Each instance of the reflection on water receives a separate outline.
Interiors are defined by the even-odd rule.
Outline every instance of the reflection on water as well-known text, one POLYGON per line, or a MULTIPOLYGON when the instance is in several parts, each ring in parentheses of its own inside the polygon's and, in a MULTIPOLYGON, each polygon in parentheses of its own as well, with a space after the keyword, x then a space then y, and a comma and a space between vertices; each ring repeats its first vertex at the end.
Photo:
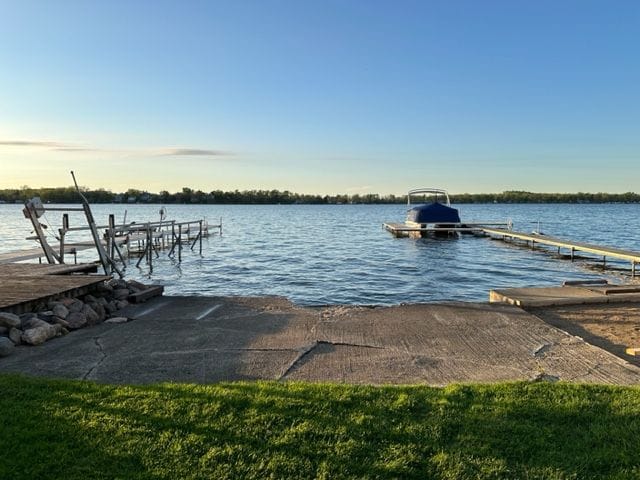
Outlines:
MULTIPOLYGON (((213 224, 223 217, 224 235, 203 240, 203 258, 186 251, 181 266, 164 255, 155 262, 151 281, 166 284, 168 294, 209 295, 283 295, 300 304, 390 304, 450 300, 487 300, 489 289, 511 286, 558 284, 562 279, 592 278, 602 276, 601 272, 580 264, 557 260, 551 255, 469 235, 458 239, 396 239, 381 228, 384 221, 403 221, 405 214, 405 205, 167 205, 168 218, 189 220, 207 217, 213 224)), ((640 231, 640 205, 460 205, 462 221, 512 219, 516 230, 529 232, 537 228, 538 221, 543 232, 566 238, 620 247, 640 251, 640 239, 630 233, 640 231)), ((23 218, 20 205, 0 205, 2 240, 0 252, 33 247, 33 243, 25 240, 30 234, 30 224, 23 218)), ((159 205, 94 205, 93 210, 97 221, 106 223, 108 214, 113 212, 120 221, 126 209, 128 220, 158 220, 159 205)), ((127 269, 127 277, 148 280, 148 268, 136 268, 133 259, 127 269)), ((47 230, 52 234, 61 222, 61 215, 50 211, 42 221, 51 225, 47 230)), ((81 217, 75 214, 71 216, 71 225, 81 224, 81 217)))

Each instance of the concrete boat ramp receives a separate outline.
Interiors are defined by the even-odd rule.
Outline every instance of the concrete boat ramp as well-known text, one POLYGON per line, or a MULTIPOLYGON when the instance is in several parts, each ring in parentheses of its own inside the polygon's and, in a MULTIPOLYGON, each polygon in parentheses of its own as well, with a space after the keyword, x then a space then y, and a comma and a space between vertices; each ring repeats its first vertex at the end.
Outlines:
POLYGON ((0 372, 94 380, 113 383, 143 383, 165 381, 202 383, 233 380, 293 380, 382 384, 418 383, 440 385, 456 382, 486 382, 535 379, 618 384, 632 384, 640 382, 640 369, 618 357, 548 324, 537 317, 511 305, 475 303, 424 304, 381 307, 334 306, 311 308, 298 307, 283 298, 205 297, 157 297, 141 305, 131 306, 125 314, 133 320, 123 324, 102 324, 76 331, 37 347, 17 346, 14 355, 0 359, 0 372))

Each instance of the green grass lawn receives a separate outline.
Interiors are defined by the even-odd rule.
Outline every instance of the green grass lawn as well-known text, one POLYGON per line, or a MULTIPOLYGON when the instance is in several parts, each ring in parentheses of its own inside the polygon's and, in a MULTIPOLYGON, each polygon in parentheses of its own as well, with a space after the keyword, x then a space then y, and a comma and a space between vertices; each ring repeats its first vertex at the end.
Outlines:
POLYGON ((209 385, 163 384, 144 386, 118 386, 72 381, 60 381, 0 375, 0 479, 187 478, 420 478, 468 479, 485 478, 640 478, 640 388, 582 386, 570 384, 520 383, 435 388, 420 386, 384 387, 263 382, 209 385))

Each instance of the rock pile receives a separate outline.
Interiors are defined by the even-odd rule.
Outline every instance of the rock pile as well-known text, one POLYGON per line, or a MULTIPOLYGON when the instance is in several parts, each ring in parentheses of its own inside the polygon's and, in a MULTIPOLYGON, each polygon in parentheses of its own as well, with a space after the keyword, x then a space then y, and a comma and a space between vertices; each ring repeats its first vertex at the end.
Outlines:
POLYGON ((128 298, 132 295, 147 289, 148 287, 136 281, 127 281, 119 279, 113 279, 107 282, 100 284, 95 292, 78 298, 64 298, 50 301, 37 311, 18 315, 6 312, 0 312, 0 357, 9 355, 13 350, 14 345, 26 344, 33 345, 39 345, 54 337, 65 335, 70 331, 104 322, 111 323, 124 323, 130 319, 119 314, 120 310, 129 305, 128 298))

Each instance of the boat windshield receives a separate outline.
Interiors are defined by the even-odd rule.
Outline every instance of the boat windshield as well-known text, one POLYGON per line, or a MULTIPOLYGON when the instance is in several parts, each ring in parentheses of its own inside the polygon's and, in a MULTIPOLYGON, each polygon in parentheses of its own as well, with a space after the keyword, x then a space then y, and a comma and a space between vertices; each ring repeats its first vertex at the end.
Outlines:
POLYGON ((409 190, 407 197, 407 205, 410 206, 414 203, 441 203, 447 206, 450 206, 450 200, 446 190, 431 188, 421 188, 417 189, 409 190))

